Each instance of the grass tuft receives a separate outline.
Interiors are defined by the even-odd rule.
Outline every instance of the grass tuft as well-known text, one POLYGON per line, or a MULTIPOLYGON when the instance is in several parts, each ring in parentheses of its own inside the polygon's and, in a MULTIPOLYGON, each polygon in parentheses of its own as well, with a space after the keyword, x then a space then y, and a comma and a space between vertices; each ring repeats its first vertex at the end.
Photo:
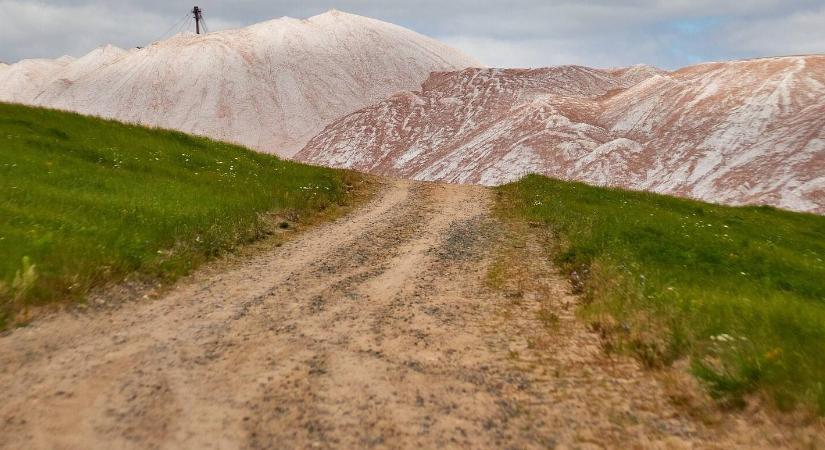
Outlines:
POLYGON ((57 111, 0 103, 0 329, 30 307, 56 302, 82 300, 91 288, 118 281, 132 273, 165 283, 186 274, 206 260, 243 243, 251 242, 273 232, 273 217, 286 218, 281 227, 323 215, 349 199, 352 185, 361 181, 355 173, 298 164, 231 145, 172 131, 146 128, 57 111))
POLYGON ((586 302, 582 312, 613 348, 633 353, 648 367, 659 367, 689 357, 693 373, 723 404, 738 406, 750 393, 763 393, 782 409, 801 407, 825 413, 825 266, 825 217, 790 212, 768 207, 728 207, 649 193, 600 188, 530 175, 520 181, 499 188, 499 213, 517 220, 542 224, 556 237, 551 251, 557 264, 568 274, 575 289, 583 294, 586 302))

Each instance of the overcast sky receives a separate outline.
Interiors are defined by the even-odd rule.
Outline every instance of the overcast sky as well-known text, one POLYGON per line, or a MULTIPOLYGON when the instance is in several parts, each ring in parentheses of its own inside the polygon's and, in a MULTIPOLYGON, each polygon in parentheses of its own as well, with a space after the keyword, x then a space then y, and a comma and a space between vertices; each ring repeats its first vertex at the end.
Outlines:
MULTIPOLYGON (((463 50, 489 66, 526 67, 573 64, 607 67, 645 63, 671 69, 698 62, 786 54, 825 53, 825 0, 578 0, 519 0, 497 1, 447 0, 238 0, 234 1, 198 0, 211 30, 238 27, 282 16, 305 18, 333 8, 395 23, 447 42, 463 50)), ((109 42, 123 48, 145 45, 170 32, 192 6, 194 0, 0 0, 0 61, 12 62, 28 57, 56 57, 66 54, 78 56, 109 42)))

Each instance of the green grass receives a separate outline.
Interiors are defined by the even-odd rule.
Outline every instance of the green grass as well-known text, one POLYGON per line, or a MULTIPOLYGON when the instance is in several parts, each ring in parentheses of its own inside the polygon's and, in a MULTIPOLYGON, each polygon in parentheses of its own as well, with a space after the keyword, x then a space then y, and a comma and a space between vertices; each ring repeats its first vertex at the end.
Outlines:
POLYGON ((825 222, 825 217, 783 211, 768 207, 727 207, 655 194, 594 187, 532 175, 498 189, 498 211, 506 217, 545 225, 552 235, 551 254, 587 299, 581 313, 606 335, 608 345, 631 352, 649 366, 667 365, 683 357, 690 358, 693 373, 703 381, 710 393, 726 404, 737 405, 751 393, 763 394, 781 409, 799 407, 825 413, 825 222))
POLYGON ((62 112, 0 103, 0 330, 30 306, 82 299, 92 288, 121 280, 132 273, 153 280, 169 281, 187 273, 202 262, 238 244, 256 239, 273 229, 272 216, 280 214, 278 227, 289 226, 283 219, 308 220, 326 214, 349 198, 349 186, 359 179, 353 173, 303 165, 282 160, 236 146, 170 131, 144 128, 62 112))

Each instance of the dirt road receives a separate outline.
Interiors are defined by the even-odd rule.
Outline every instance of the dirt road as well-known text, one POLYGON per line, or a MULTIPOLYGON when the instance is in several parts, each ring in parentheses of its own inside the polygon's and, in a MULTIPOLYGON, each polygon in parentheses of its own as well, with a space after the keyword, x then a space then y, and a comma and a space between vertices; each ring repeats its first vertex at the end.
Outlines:
POLYGON ((567 284, 548 266, 535 239, 512 240, 506 228, 490 216, 491 193, 484 188, 393 182, 372 202, 349 216, 311 230, 282 246, 225 271, 204 271, 179 284, 161 298, 80 314, 59 313, 0 338, 0 448, 418 448, 457 447, 474 448, 721 447, 784 444, 782 436, 755 436, 738 429, 707 428, 674 407, 657 381, 630 360, 608 359, 599 347, 599 339, 573 316, 576 298, 567 293, 567 284), (521 255, 511 261, 522 277, 494 287, 488 276, 502 248, 512 248, 521 255))

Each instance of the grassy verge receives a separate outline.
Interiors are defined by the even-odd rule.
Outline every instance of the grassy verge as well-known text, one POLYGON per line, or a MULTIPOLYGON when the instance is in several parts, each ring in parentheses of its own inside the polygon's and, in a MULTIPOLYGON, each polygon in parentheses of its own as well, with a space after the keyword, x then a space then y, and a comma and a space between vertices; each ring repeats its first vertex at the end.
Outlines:
POLYGON ((90 289, 137 274, 148 279, 170 281, 185 274, 204 261, 240 243, 249 242, 270 233, 274 227, 285 227, 329 213, 350 199, 352 187, 362 179, 353 173, 297 164, 235 146, 170 131, 144 128, 56 111, 0 103, 0 329, 23 316, 30 306, 83 299, 90 289))
POLYGON ((520 181, 498 188, 498 212, 507 217, 547 227, 555 238, 551 246, 555 261, 570 277, 575 289, 582 291, 587 302, 580 313, 602 331, 610 347, 631 352, 649 366, 667 365, 679 359, 689 357, 693 373, 708 387, 710 393, 727 405, 741 405, 749 393, 764 395, 780 408, 803 407, 825 413, 825 250, 825 217, 788 212, 765 207, 726 207, 660 195, 594 187, 530 175, 520 181))

